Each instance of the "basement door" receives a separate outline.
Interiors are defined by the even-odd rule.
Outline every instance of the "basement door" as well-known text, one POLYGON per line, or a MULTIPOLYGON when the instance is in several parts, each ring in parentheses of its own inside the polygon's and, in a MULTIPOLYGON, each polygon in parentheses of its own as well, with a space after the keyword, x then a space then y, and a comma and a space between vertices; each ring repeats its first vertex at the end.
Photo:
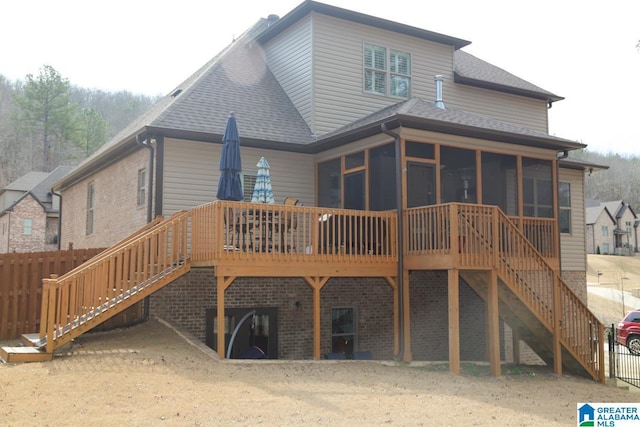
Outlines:
MULTIPOLYGON (((255 358, 260 352, 264 353, 264 358, 277 359, 278 352, 277 343, 278 339, 277 332, 277 307, 251 307, 247 308, 225 308, 225 358, 229 350, 229 346, 234 332, 236 331, 230 354, 230 359, 249 358, 255 358)), ((206 332, 205 339, 206 345, 217 351, 217 309, 206 309, 206 332)))

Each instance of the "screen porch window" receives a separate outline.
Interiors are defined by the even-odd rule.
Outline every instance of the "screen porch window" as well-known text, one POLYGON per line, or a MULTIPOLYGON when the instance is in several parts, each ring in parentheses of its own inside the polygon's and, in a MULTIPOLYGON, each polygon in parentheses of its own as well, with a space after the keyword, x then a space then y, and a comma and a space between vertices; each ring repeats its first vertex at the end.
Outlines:
POLYGON ((364 43, 364 92, 407 99, 409 99, 411 78, 411 56, 409 53, 371 44, 364 43))
POLYGON ((560 209, 559 214, 559 222, 560 232, 566 234, 571 234, 571 190, 570 183, 566 182, 559 182, 559 205, 560 209))
POLYGON ((545 160, 526 158, 522 158, 523 182, 523 212, 524 216, 533 217, 550 218, 554 218, 553 193, 552 166, 551 161, 545 160))

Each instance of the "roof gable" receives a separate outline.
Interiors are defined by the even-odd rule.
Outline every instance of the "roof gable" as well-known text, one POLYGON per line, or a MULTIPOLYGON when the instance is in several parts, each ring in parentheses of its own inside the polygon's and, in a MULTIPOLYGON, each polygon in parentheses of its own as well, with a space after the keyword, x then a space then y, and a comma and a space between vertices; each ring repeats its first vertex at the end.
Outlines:
POLYGON ((592 207, 587 207, 585 210, 585 222, 587 225, 591 225, 595 224, 602 215, 606 215, 614 226, 617 223, 609 210, 604 206, 594 206, 592 207))

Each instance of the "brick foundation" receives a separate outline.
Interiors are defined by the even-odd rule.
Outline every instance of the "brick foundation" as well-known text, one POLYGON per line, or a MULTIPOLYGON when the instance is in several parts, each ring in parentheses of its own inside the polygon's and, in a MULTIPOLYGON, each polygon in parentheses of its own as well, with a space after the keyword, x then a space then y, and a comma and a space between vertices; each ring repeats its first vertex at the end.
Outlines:
MULTIPOLYGON (((278 307, 278 359, 313 359, 313 293, 311 288, 302 278, 237 278, 225 293, 225 308, 278 307)), ((321 354, 331 353, 331 309, 337 307, 352 307, 356 309, 358 325, 356 351, 370 351, 375 359, 393 359, 393 291, 385 280, 377 278, 335 278, 329 280, 321 292, 321 354)), ((216 308, 216 280, 212 269, 193 269, 192 271, 156 293, 150 297, 150 313, 158 316, 187 330, 199 339, 205 342, 206 332, 206 310, 216 308)))

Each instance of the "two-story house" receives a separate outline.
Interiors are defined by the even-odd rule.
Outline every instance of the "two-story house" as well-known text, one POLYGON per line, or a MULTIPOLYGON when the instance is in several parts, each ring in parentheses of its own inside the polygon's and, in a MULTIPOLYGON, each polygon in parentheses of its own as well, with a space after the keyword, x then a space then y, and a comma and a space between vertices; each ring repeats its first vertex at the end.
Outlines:
POLYGON ((62 166, 49 173, 32 171, 13 182, 0 191, 0 253, 18 252, 16 253, 45 251, 58 249, 59 217, 59 197, 50 191, 52 185, 66 174, 71 171, 72 167, 62 166))
POLYGON ((587 245, 587 253, 595 254, 599 253, 604 254, 633 255, 638 249, 638 241, 637 230, 639 223, 637 216, 629 204, 621 200, 607 202, 587 201, 586 213, 587 217, 586 229, 587 245))
POLYGON ((464 51, 466 40, 311 1, 305 1, 283 17, 272 16, 257 23, 81 165, 53 186, 63 197, 61 244, 82 247, 114 246, 89 266, 44 284, 46 326, 40 331, 48 353, 121 307, 126 307, 148 296, 148 311, 189 330, 225 357, 239 357, 258 346, 269 358, 373 357, 377 359, 448 360, 452 371, 459 372, 460 360, 490 360, 494 373, 499 374, 501 360, 519 360, 519 341, 525 342, 559 373, 564 366, 601 378, 601 353, 592 345, 603 329, 586 308, 584 230, 584 164, 566 159, 569 152, 585 145, 548 134, 548 108, 562 98, 464 51), (262 156, 268 159, 276 204, 263 206, 245 202, 216 201, 222 139, 230 112, 238 119, 245 193, 257 172, 255 165, 262 156), (301 206, 282 205, 286 197, 300 200, 301 206), (239 234, 253 243, 239 245, 233 237, 239 234), (273 233, 282 234, 274 243, 263 244, 273 233))

